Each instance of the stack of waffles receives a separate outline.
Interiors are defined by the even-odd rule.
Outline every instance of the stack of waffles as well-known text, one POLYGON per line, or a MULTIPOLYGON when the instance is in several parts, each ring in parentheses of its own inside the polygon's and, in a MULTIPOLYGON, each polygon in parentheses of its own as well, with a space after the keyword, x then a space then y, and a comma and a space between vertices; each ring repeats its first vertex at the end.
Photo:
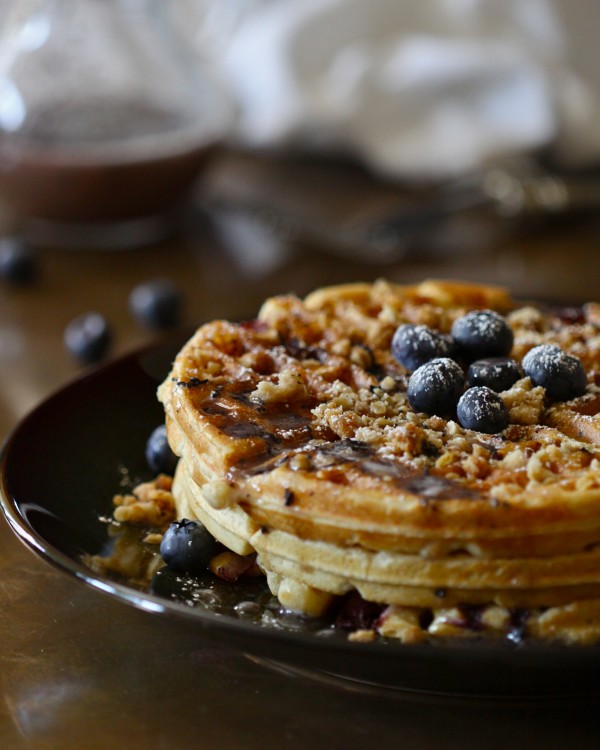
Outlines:
POLYGON ((431 280, 410 287, 381 282, 322 288, 302 300, 292 295, 267 299, 255 320, 240 323, 217 321, 202 326, 180 352, 158 394, 165 408, 169 443, 180 459, 174 482, 178 516, 199 520, 231 551, 254 556, 283 607, 318 617, 352 595, 377 606, 377 617, 354 633, 353 638, 393 637, 408 642, 476 634, 512 638, 524 636, 589 644, 600 639, 600 352, 600 304, 565 309, 518 303, 502 288, 431 280), (567 402, 550 402, 544 388, 524 376, 500 394, 509 415, 509 424, 501 433, 489 434, 461 427, 455 414, 424 414, 413 410, 406 394, 410 374, 395 357, 390 344, 397 327, 410 322, 447 334, 454 321, 471 310, 500 312, 514 333, 512 356, 519 363, 528 351, 541 344, 555 344, 581 361, 588 377, 585 393, 567 402))

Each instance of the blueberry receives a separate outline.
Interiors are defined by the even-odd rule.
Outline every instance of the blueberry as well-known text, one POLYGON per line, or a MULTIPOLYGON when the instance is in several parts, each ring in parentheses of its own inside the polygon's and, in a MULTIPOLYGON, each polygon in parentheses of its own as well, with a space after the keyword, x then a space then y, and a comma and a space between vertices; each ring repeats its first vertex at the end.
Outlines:
POLYGON ((514 359, 498 357, 478 360, 472 363, 468 369, 467 378, 469 387, 478 386, 486 386, 494 391, 499 392, 509 389, 516 381, 522 377, 522 372, 519 365, 514 359))
POLYGON ((548 396, 555 401, 566 401, 583 394, 586 388, 587 378, 584 368, 580 360, 576 357, 569 355, 557 346, 548 344, 538 346, 529 351, 523 359, 522 364, 525 374, 529 376, 534 384, 545 388, 548 396))
POLYGON ((160 425, 154 429, 147 441, 146 445, 145 454, 149 468, 153 471, 159 473, 173 474, 177 464, 178 458, 172 451, 168 442, 166 429, 165 425, 160 425))
POLYGON ((465 391, 457 403, 457 416, 461 425, 467 429, 488 433, 498 433, 505 429, 509 421, 508 411, 500 395, 486 386, 476 386, 465 391))
POLYGON ((82 363, 90 364, 99 361, 106 355, 112 340, 112 333, 105 318, 100 313, 90 312, 73 319, 66 327, 64 333, 64 340, 66 347, 71 354, 82 363))
POLYGON ((506 356, 511 351, 513 343, 513 331, 502 316, 491 310, 475 310, 456 320, 452 325, 451 334, 465 359, 470 362, 480 358, 506 356))
POLYGON ((409 381, 407 392, 409 403, 415 411, 441 416, 452 412, 464 387, 464 376, 461 368, 454 360, 447 358, 439 358, 430 361, 417 369, 412 375, 409 381))
POLYGON ((413 371, 432 359, 450 356, 453 343, 450 338, 424 325, 402 324, 395 332, 391 344, 392 355, 407 369, 413 371))
POLYGON ((220 547, 218 543, 205 527, 200 525, 197 522, 185 519, 171 523, 164 535, 160 545, 160 554, 166 564, 174 571, 196 574, 206 569, 211 558, 219 551, 220 547))
POLYGON ((12 285, 25 285, 35 280, 38 270, 37 257, 32 248, 22 240, 16 237, 5 237, 0 239, 0 278, 12 285))
POLYGON ((174 283, 165 279, 157 279, 136 286, 132 291, 129 298, 130 310, 138 321, 151 328, 167 328, 179 324, 181 315, 182 301, 182 293, 174 283))

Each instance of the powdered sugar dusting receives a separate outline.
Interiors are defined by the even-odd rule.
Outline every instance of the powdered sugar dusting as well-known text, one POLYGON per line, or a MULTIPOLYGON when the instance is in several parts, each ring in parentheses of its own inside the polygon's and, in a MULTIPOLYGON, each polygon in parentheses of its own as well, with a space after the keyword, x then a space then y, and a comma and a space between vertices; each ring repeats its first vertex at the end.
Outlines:
POLYGON ((568 354, 559 347, 552 344, 535 346, 524 357, 522 363, 525 373, 530 377, 534 384, 545 387, 549 397, 557 401, 566 401, 583 394, 587 383, 587 377, 581 361, 576 357, 568 354))
POLYGON ((498 433, 508 425, 508 412, 503 400, 499 395, 486 386, 477 386, 467 390, 458 402, 457 412, 460 423, 466 428, 488 433, 498 433))
POLYGON ((463 372, 459 365, 453 360, 449 358, 444 357, 432 360, 428 363, 417 370, 411 378, 411 382, 418 382, 423 389, 443 389, 454 384, 458 377, 463 378, 463 372))
POLYGON ((392 340, 392 351, 396 359, 409 370, 415 370, 423 364, 435 358, 449 355, 452 348, 452 342, 447 336, 424 325, 403 324, 397 329, 392 340))
POLYGON ((412 375, 408 385, 407 393, 410 404, 415 410, 431 414, 442 415, 453 410, 464 387, 464 375, 462 369, 454 360, 445 357, 432 360, 419 368, 412 375))
POLYGON ((452 327, 452 335, 466 353, 480 356, 508 354, 513 344, 513 335, 512 330, 504 318, 493 310, 475 310, 456 320, 452 327))

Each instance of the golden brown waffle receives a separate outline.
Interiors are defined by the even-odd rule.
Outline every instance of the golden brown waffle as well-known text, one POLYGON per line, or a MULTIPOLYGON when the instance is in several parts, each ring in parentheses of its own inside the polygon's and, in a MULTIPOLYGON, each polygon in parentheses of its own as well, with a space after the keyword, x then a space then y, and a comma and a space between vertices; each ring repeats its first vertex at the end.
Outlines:
POLYGON ((174 485, 179 515, 198 518, 227 545, 243 555, 255 551, 273 589, 284 605, 314 613, 331 604, 331 599, 356 589, 365 600, 391 605, 376 625, 381 633, 415 641, 425 634, 454 635, 470 632, 510 632, 514 608, 527 609, 528 631, 538 636, 587 641, 600 637, 600 624, 579 629, 577 615, 561 613, 566 605, 588 613, 600 590, 600 396, 596 382, 600 353, 600 317, 596 304, 562 311, 518 304, 502 289, 449 282, 428 281, 416 286, 400 286, 382 282, 334 287, 317 291, 303 301, 291 296, 268 299, 256 320, 239 324, 219 320, 201 327, 181 351, 158 395, 165 407, 170 445, 182 457, 174 485), (553 343, 582 360, 589 378, 585 395, 566 403, 549 403, 544 390, 525 377, 501 395, 510 414, 510 426, 496 436, 465 429, 454 420, 414 412, 405 393, 409 374, 395 359, 389 346, 395 329, 404 322, 424 324, 444 333, 468 310, 486 308, 504 314, 514 333, 513 357, 519 359, 538 344, 553 343), (477 625, 451 608, 478 607, 477 625), (552 628, 538 625, 543 613, 552 628))

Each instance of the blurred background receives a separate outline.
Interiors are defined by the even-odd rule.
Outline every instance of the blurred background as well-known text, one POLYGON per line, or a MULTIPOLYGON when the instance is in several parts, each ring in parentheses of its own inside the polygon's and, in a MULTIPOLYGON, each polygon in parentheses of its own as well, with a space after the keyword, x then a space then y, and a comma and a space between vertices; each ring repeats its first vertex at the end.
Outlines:
MULTIPOLYGON (((213 317, 252 318, 265 296, 291 291, 301 295, 319 285, 382 277, 409 282, 429 276, 461 278, 509 286, 516 295, 574 304, 597 295, 600 184, 600 71, 595 34, 600 13, 595 4, 562 0, 423 0, 398 3, 393 0, 182 0, 175 3, 139 0, 0 0, 0 305, 0 386, 9 413, 3 427, 84 364, 128 350, 173 327, 192 326, 213 317), (83 356, 63 339, 72 319, 92 312, 99 316, 105 344, 83 356), (150 287, 150 308, 162 292, 173 312, 162 321, 133 308, 132 291, 153 281, 167 282, 168 290, 150 287)), ((83 340, 101 334, 90 324, 83 340)))
POLYGON ((367 5, 357 0, 310 0, 301 4, 283 0, 238 0, 222 3, 206 0, 187 0, 188 16, 199 19, 186 27, 194 30, 192 41, 218 70, 240 107, 232 131, 242 143, 264 146, 299 144, 317 149, 353 154, 381 174, 411 180, 453 178, 500 157, 546 148, 561 163, 576 166, 599 160, 600 136, 594 124, 600 109, 600 76, 593 32, 598 12, 591 4, 552 0, 510 0, 501 4, 486 0, 431 0, 396 3, 390 0, 375 0, 367 5))

